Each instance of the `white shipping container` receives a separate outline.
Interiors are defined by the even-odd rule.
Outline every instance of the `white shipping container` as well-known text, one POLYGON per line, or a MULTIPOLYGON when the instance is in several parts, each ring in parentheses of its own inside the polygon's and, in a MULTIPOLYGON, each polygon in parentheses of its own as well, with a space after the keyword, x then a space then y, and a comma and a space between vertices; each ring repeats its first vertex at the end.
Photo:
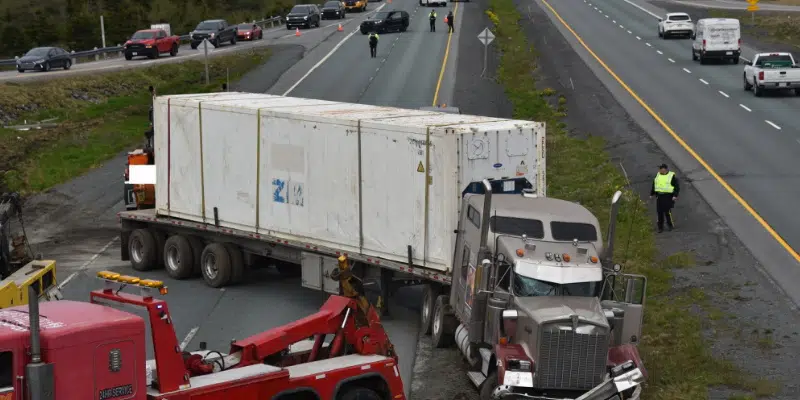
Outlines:
POLYGON ((171 31, 171 27, 170 24, 166 23, 160 23, 158 24, 151 24, 150 30, 151 29, 162 29, 166 32, 167 36, 171 36, 172 35, 171 31))
MULTIPOLYGON (((414 265, 446 273, 450 266, 462 193, 482 179, 527 179, 535 193, 545 196, 545 132, 543 123, 416 110, 247 93, 227 92, 204 94, 161 96, 155 100, 154 119, 157 175, 156 214, 205 223, 214 223, 215 211, 221 226, 324 246, 405 263, 410 245, 414 265)), ((494 191, 513 191, 515 187, 513 180, 494 191)))

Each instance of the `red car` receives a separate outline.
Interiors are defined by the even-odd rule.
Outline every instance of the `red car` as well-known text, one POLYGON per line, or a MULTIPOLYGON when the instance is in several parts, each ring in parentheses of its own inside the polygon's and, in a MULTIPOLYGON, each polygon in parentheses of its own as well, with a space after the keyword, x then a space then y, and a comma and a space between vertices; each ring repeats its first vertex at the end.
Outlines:
POLYGON ((178 53, 180 38, 178 35, 169 36, 165 30, 161 29, 138 30, 123 46, 123 50, 126 60, 130 60, 134 57, 142 56, 146 56, 152 59, 159 57, 163 53, 168 53, 172 56, 176 56, 178 53))
POLYGON ((246 23, 242 23, 237 26, 237 40, 254 40, 263 38, 263 32, 261 27, 256 24, 246 23))

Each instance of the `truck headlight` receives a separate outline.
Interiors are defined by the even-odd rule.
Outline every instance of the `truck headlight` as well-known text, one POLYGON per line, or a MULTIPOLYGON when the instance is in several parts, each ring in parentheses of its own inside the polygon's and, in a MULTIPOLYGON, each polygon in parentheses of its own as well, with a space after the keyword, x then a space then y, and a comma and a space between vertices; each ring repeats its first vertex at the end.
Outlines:
POLYGON ((215 35, 215 33, 210 33, 210 37, 213 38, 215 35))
POLYGON ((304 16, 303 19, 306 20, 308 19, 308 16, 304 16))
POLYGON ((531 371, 532 364, 530 360, 521 360, 511 359, 507 361, 507 370, 522 371, 531 371))

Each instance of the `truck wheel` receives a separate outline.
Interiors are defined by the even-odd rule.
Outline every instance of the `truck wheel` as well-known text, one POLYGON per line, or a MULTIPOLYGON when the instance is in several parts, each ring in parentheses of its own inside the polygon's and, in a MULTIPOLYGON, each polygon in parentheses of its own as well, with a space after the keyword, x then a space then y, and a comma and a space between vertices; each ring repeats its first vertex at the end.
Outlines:
POLYGON ((179 46, 177 44, 173 44, 171 49, 170 52, 170 56, 177 56, 179 50, 179 46))
POLYGON ((481 384, 480 391, 480 400, 490 400, 493 398, 492 393, 497 386, 498 388, 498 379, 496 371, 492 371, 487 377, 485 381, 481 384))
POLYGON ((752 91, 755 97, 762 97, 762 92, 759 88, 758 85, 754 84, 753 86, 752 84, 752 91))
POLYGON ((432 327, 432 320, 435 310, 435 300, 438 293, 434 290, 434 286, 430 284, 425 284, 423 290, 423 301, 420 313, 420 332, 426 335, 430 335, 432 327))
POLYGON ((196 50, 198 48, 198 44, 191 43, 193 44, 190 45, 191 49, 196 50))
POLYGON ((192 275, 197 276, 202 276, 201 267, 201 261, 202 253, 204 249, 204 244, 202 240, 198 237, 194 236, 187 236, 187 240, 188 240, 192 248, 193 259, 192 268, 192 275))
POLYGON ((739 58, 738 56, 733 58, 732 57, 733 64, 739 64, 739 58))
POLYGON ((752 85, 750 85, 746 77, 746 75, 744 75, 743 78, 743 89, 746 91, 748 91, 752 89, 752 85))
POLYGON ((193 250, 191 244, 184 236, 178 235, 173 235, 166 240, 164 254, 164 264, 168 275, 174 279, 182 280, 188 278, 192 275, 194 262, 193 257, 193 250))
POLYGON ((236 284, 241 283, 244 277, 244 259, 242 250, 234 244, 230 243, 225 244, 231 259, 231 273, 230 284, 236 284))
POLYGON ((365 387, 357 386, 351 386, 343 391, 342 395, 336 397, 336 400, 382 400, 383 398, 380 394, 373 390, 365 387))
POLYGON ((225 245, 218 243, 210 243, 204 249, 201 256, 201 269, 203 277, 207 284, 212 287, 217 288, 224 286, 229 283, 232 271, 231 258, 225 245))
POLYGON ((141 271, 148 271, 154 269, 157 264, 157 255, 158 251, 155 237, 149 230, 143 229, 136 229, 131 234, 129 238, 128 243, 131 265, 134 270, 141 271))
POLYGON ((454 342, 454 333, 457 326, 457 321, 454 316, 449 311, 449 298, 445 295, 439 295, 436 299, 434 310, 433 320, 432 335, 433 343, 436 348, 445 348, 451 346, 454 342))

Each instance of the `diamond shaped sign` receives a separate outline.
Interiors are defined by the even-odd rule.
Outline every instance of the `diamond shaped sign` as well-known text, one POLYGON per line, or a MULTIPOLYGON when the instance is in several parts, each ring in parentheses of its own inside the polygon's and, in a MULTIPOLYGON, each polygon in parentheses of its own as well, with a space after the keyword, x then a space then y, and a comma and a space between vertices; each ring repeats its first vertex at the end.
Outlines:
POLYGON ((478 36, 479 39, 485 46, 490 44, 495 38, 495 35, 487 28, 485 28, 478 36))

